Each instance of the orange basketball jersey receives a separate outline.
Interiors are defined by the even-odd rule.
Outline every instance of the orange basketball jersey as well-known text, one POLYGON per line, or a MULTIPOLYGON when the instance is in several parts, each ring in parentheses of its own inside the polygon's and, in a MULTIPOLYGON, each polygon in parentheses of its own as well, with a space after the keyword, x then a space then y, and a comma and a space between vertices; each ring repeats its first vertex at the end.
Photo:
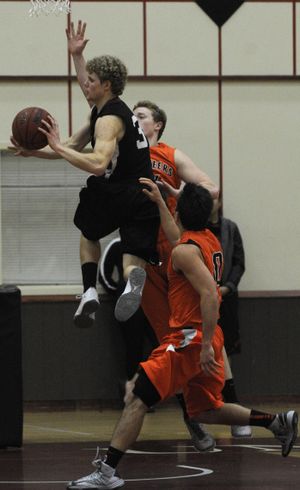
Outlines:
MULTIPOLYGON (((150 156, 152 165, 152 169, 156 180, 165 181, 173 187, 177 189, 180 187, 181 181, 177 173, 175 161, 175 148, 172 147, 160 141, 156 146, 150 147, 150 156)), ((173 215, 175 210, 176 204, 176 200, 170 197, 167 199, 169 208, 173 215)))
MULTIPOLYGON (((157 338, 160 340, 165 336, 168 330, 169 316, 169 309, 167 296, 168 292, 167 275, 167 267, 172 248, 161 227, 160 227, 157 244, 157 249, 161 264, 160 266, 155 266, 147 265, 147 280, 143 291, 142 304, 143 310, 156 334, 157 338)), ((150 156, 155 180, 164 180, 175 188, 180 188, 181 180, 178 175, 175 160, 175 148, 171 147, 164 143, 159 143, 155 146, 150 147, 150 156)), ((170 196, 167 200, 168 206, 172 214, 174 214, 176 203, 176 199, 170 196)))
MULTIPOLYGON (((169 291, 168 294, 170 308, 171 312, 169 324, 170 328, 194 327, 199 328, 202 323, 202 317, 200 307, 199 295, 190 283, 182 273, 174 271, 172 265, 171 259, 168 266, 169 291)), ((221 297, 218 286, 221 278, 223 265, 223 256, 220 243, 216 237, 207 229, 200 231, 184 231, 179 242, 180 244, 191 243, 198 246, 201 251, 203 257, 204 263, 213 277, 216 283, 216 288, 218 288, 219 300, 221 302, 221 297)))

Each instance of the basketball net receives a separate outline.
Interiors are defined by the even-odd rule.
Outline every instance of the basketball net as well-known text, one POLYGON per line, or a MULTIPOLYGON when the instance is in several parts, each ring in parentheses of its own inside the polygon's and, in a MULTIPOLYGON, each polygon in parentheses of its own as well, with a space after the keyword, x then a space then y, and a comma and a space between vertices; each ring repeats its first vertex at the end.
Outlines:
POLYGON ((30 0, 31 6, 29 13, 29 17, 38 16, 42 14, 48 15, 53 13, 57 15, 64 13, 70 13, 71 11, 70 0, 30 0))

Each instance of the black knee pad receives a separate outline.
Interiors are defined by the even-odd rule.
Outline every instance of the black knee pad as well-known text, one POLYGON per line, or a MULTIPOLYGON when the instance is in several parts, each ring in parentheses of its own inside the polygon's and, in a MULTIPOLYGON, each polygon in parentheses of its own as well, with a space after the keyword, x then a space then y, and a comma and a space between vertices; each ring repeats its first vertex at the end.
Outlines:
POLYGON ((145 405, 149 408, 153 406, 161 400, 160 394, 158 392, 147 376, 145 372, 142 367, 139 367, 138 373, 138 377, 135 382, 135 386, 134 387, 133 392, 136 396, 142 400, 145 405))

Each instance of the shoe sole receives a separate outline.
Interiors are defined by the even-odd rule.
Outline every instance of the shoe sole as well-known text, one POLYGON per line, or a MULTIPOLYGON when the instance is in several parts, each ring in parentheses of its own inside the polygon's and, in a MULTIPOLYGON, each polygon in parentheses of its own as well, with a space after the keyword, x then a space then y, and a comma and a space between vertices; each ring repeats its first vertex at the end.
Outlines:
POLYGON ((115 317, 118 321, 123 322, 128 320, 138 309, 140 305, 142 296, 141 297, 141 292, 143 288, 145 281, 146 277, 146 273, 144 269, 140 267, 133 269, 129 276, 129 278, 132 289, 129 293, 123 293, 119 298, 116 304, 115 309, 115 317))
POLYGON ((95 486, 85 486, 87 487, 77 485, 75 484, 70 484, 66 487, 67 489, 68 490, 81 490, 79 489, 86 490, 97 490, 106 488, 107 489, 112 489, 119 488, 125 485, 125 484, 124 480, 120 479, 120 481, 116 482, 115 483, 108 486, 103 487, 95 486))
POLYGON ((288 446, 286 450, 284 452, 284 447, 282 447, 282 455, 283 457, 287 457, 292 449, 297 437, 298 431, 298 416, 297 412, 294 412, 293 417, 291 422, 292 426, 293 434, 288 446))
POLYGON ((99 302, 95 300, 92 300, 85 303, 80 314, 79 315, 75 315, 73 320, 76 327, 83 328, 87 328, 91 327, 94 323, 94 318, 89 316, 97 311, 99 307, 99 302))

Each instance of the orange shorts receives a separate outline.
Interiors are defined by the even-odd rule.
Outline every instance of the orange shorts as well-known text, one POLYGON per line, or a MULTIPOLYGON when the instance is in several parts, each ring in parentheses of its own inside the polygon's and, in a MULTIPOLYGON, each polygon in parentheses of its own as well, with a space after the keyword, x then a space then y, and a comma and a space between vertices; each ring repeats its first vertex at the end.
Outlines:
POLYGON ((223 334, 219 326, 216 326, 212 344, 215 352, 215 360, 220 363, 220 367, 214 375, 210 376, 205 375, 201 369, 199 359, 202 342, 202 331, 194 328, 186 328, 182 330, 175 330, 169 336, 165 337, 162 344, 156 349, 152 353, 147 361, 140 363, 147 376, 160 395, 162 401, 183 390, 186 405, 189 416, 194 418, 202 412, 206 410, 219 408, 223 405, 222 392, 225 380, 224 369, 224 364, 222 354, 222 349, 224 342, 223 334))

